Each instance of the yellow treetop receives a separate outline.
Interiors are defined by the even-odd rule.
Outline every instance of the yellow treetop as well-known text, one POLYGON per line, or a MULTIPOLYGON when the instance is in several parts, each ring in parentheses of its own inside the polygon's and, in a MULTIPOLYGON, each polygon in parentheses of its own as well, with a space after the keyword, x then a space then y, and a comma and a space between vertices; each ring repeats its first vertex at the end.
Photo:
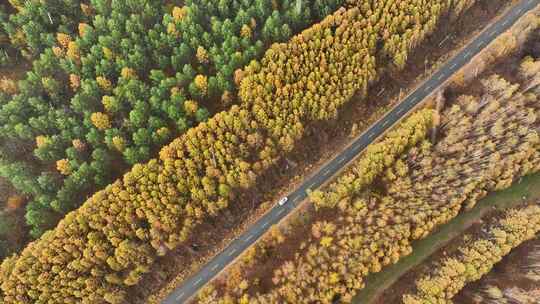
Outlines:
POLYGON ((156 131, 156 132, 159 136, 163 136, 167 135, 170 131, 167 127, 161 127, 161 128, 156 131))
POLYGON ((209 61, 208 53, 204 47, 200 46, 197 49, 196 56, 199 62, 202 63, 208 63, 209 61))
POLYGON ((244 24, 241 29, 240 33, 241 37, 246 38, 251 38, 252 36, 252 31, 251 27, 245 24, 244 24))
POLYGON ((332 272, 329 277, 329 283, 331 284, 335 284, 339 282, 340 278, 339 279, 339 274, 335 272, 332 272))
POLYGON ((80 76, 79 76, 75 74, 70 74, 69 78, 70 80, 70 86, 74 92, 75 91, 80 87, 80 76))
POLYGON ((113 146, 120 152, 123 152, 125 148, 125 141, 122 137, 118 136, 114 136, 112 139, 113 146))
POLYGON ((121 75, 122 77, 127 79, 130 78, 137 78, 137 74, 135 70, 131 68, 127 67, 123 67, 121 71, 121 75))
POLYGON ((208 83, 207 76, 200 74, 195 77, 194 82, 196 86, 203 94, 204 95, 206 95, 208 91, 208 83))
POLYGON ((68 45, 66 54, 68 58, 76 62, 79 62, 80 58, 80 53, 78 45, 75 42, 71 41, 68 45))
POLYGON ((111 49, 106 47, 102 47, 103 52, 106 59, 111 60, 114 58, 114 54, 112 50, 111 49))
POLYGON ((52 47, 52 49, 53 53, 56 57, 61 58, 65 56, 65 52, 61 47, 56 46, 52 47))
POLYGON ((172 13, 172 15, 175 21, 177 21, 177 22, 183 19, 183 18, 186 14, 186 12, 187 12, 185 7, 174 7, 172 13))
POLYGON ((72 41, 71 37, 67 34, 63 33, 57 33, 57 40, 61 47, 66 48, 68 48, 70 42, 72 42, 72 41))
POLYGON ((182 90, 178 87, 172 87, 170 90, 171 97, 172 96, 174 96, 180 93, 181 91, 182 90))
POLYGON ((0 81, 0 91, 10 95, 14 95, 14 94, 18 93, 18 88, 17 83, 13 80, 9 78, 3 77, 0 81))
POLYGON ((241 281, 238 287, 242 290, 246 290, 247 289, 249 285, 247 281, 247 279, 246 281, 245 279, 241 281))
POLYGON ((323 237, 320 242, 321 246, 325 247, 329 247, 332 243, 333 239, 332 237, 323 237))
POLYGON ((114 108, 115 98, 112 96, 104 95, 102 98, 102 104, 107 112, 114 112, 115 109, 114 108))
POLYGON ((96 77, 96 79, 97 82, 99 87, 104 90, 108 92, 112 90, 112 84, 107 78, 100 76, 96 77))
POLYGON ((61 159, 56 162, 56 167, 59 172, 64 175, 68 175, 72 173, 69 162, 67 159, 61 159))
POLYGON ((49 143, 49 138, 46 136, 42 135, 38 135, 35 139, 36 139, 36 146, 39 148, 43 147, 49 143))
POLYGON ((184 102, 184 109, 188 115, 194 115, 195 113, 198 109, 198 104, 196 101, 192 100, 188 100, 184 102))
POLYGON ((175 23, 172 22, 167 25, 167 32, 168 34, 173 36, 178 37, 179 33, 176 28, 176 27, 175 23))
POLYGON ((94 126, 100 130, 110 129, 111 125, 110 119, 108 115, 100 112, 96 112, 91 114, 91 120, 94 126))
POLYGON ((240 298, 238 303, 241 304, 249 304, 250 302, 249 295, 247 294, 243 294, 241 298, 240 298))
POLYGON ((26 43, 26 38, 25 33, 21 30, 23 29, 17 28, 19 29, 16 29, 15 33, 11 38, 11 44, 14 45, 21 45, 26 43))

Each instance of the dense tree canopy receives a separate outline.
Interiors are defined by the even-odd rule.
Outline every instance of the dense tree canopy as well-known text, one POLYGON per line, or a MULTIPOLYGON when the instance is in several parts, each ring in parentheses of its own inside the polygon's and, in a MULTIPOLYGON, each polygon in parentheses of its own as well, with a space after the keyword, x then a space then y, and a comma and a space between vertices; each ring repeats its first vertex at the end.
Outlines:
MULTIPOLYGON (((42 210, 63 213, 76 208, 86 187, 105 185, 122 157, 133 163, 147 159, 158 142, 185 132, 160 151, 159 158, 135 165, 128 173, 92 196, 76 210, 67 214, 56 228, 45 233, 18 255, 4 261, 0 274, 1 291, 5 303, 59 302, 64 303, 123 303, 128 286, 135 286, 157 258, 186 240, 195 226, 230 205, 238 191, 251 187, 260 175, 293 148, 312 122, 333 119, 338 109, 355 91, 364 92, 371 81, 392 65, 382 59, 399 51, 408 52, 416 43, 396 41, 402 48, 377 49, 387 35, 409 29, 421 32, 416 39, 422 40, 433 28, 440 16, 453 10, 454 1, 395 1, 351 2, 351 8, 339 10, 286 43, 274 44, 260 61, 253 61, 243 70, 234 70, 257 56, 257 42, 250 44, 244 40, 287 35, 297 28, 292 20, 301 24, 298 14, 308 10, 298 10, 288 1, 272 1, 270 10, 266 1, 253 1, 261 16, 244 18, 242 7, 247 1, 222 1, 208 9, 220 11, 210 22, 196 22, 200 5, 211 2, 187 1, 185 6, 161 17, 161 3, 141 0, 126 1, 95 1, 93 23, 79 27, 79 36, 56 35, 57 45, 43 52, 25 81, 20 84, 21 93, 12 97, 1 109, 2 135, 7 141, 25 139, 43 169, 20 162, 8 162, 7 168, 21 173, 20 183, 28 185, 35 200, 29 204, 29 221, 41 232, 43 217, 38 216, 42 210), (241 103, 206 120, 203 101, 214 96, 231 98, 229 87, 235 80, 240 83, 241 103), (239 32, 244 37, 214 42, 211 33, 219 33, 220 40, 239 32), (234 19, 222 18, 236 4, 234 19), (235 50, 227 60, 217 56, 230 53, 217 47, 235 50), (231 79, 221 86, 219 71, 231 79), (208 62, 217 64, 208 73, 203 66, 208 62), (415 22, 398 22, 400 18, 409 19, 415 22), (195 127, 188 128, 197 120, 202 121, 195 127)), ((319 1, 318 11, 335 2, 319 1)), ((329 246, 332 241, 326 238, 322 245, 329 246)))
POLYGON ((18 187, 19 192, 34 198, 29 204, 28 223, 33 226, 32 233, 36 237, 56 224, 56 217, 49 217, 50 213, 61 215, 79 206, 85 196, 113 181, 131 165, 147 161, 161 147, 197 123, 207 120, 210 114, 206 107, 219 109, 230 104, 234 95, 234 72, 252 60, 260 57, 267 46, 274 42, 286 41, 292 34, 319 20, 343 2, 335 0, 319 0, 299 11, 292 1, 187 1, 183 7, 164 6, 161 1, 106 1, 96 0, 86 3, 71 1, 26 1, 5 25, 13 44, 35 55, 33 69, 20 84, 20 92, 7 97, 0 107, 0 136, 8 163, 16 163, 29 168, 26 176, 2 175, 13 181, 23 178, 55 180, 49 185, 39 184, 34 188, 18 187), (4 147, 16 143, 34 152, 21 159, 20 154, 13 154, 4 147), (36 147, 38 137, 43 144, 36 147), (15 37, 22 37, 19 45, 15 37), (72 142, 79 142, 78 148, 72 142))

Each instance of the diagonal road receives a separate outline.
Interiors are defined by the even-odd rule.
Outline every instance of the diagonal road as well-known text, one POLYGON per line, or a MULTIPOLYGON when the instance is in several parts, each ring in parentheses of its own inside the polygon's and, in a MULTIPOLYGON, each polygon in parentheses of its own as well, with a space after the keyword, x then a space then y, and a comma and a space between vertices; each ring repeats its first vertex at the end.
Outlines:
POLYGON ((270 210, 219 254, 208 263, 197 273, 175 289, 162 303, 167 304, 176 304, 185 302, 239 255, 267 231, 270 226, 278 222, 293 210, 302 201, 307 197, 307 189, 316 189, 344 167, 378 137, 399 120, 443 83, 493 40, 511 26, 526 13, 540 3, 540 0, 523 0, 517 4, 503 17, 480 34, 475 40, 471 42, 459 53, 413 92, 390 111, 380 120, 374 124, 341 153, 325 165, 322 169, 307 180, 288 196, 288 202, 283 206, 277 205, 270 210))

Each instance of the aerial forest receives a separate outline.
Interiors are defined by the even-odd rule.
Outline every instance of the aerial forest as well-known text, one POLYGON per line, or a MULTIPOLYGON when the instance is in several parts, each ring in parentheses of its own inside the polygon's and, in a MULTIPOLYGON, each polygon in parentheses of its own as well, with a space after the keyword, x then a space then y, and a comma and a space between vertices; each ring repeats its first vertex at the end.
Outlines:
MULTIPOLYGON (((130 292, 151 274, 154 265, 192 240, 195 229, 234 208, 237 199, 252 190, 276 166, 302 144, 306 134, 320 126, 338 123, 342 109, 355 97, 366 98, 370 87, 385 75, 405 70, 410 55, 437 30, 442 19, 453 21, 475 4, 476 0, 271 0, 55 0, 33 1, 10 0, 0 6, 0 190, 0 257, 0 303, 129 303, 130 292)), ((493 191, 508 188, 516 179, 540 170, 538 104, 540 97, 540 60, 529 56, 520 61, 512 78, 494 74, 481 78, 481 92, 453 96, 442 109, 422 108, 404 119, 325 187, 309 192, 309 200, 317 211, 334 212, 334 219, 309 222, 311 233, 290 258, 271 271, 268 278, 255 278, 248 269, 231 276, 229 284, 211 284, 199 294, 198 303, 285 303, 351 301, 367 276, 411 253, 411 242, 422 239, 493 191)), ((253 250, 278 250, 285 239, 275 230, 275 239, 262 240, 253 250)), ((269 255, 252 253, 252 260, 243 267, 253 269, 269 255)), ((408 295, 406 300, 412 303, 424 295, 408 295)))
MULTIPOLYGON (((540 171, 538 124, 539 76, 540 62, 528 57, 514 70, 521 83, 511 83, 496 73, 481 79, 482 91, 479 95, 459 95, 440 113, 432 109, 424 109, 413 114, 377 143, 372 145, 332 183, 320 190, 313 191, 310 196, 317 209, 308 222, 310 235, 294 245, 295 251, 285 259, 276 261, 282 246, 294 246, 286 242, 288 237, 298 242, 294 225, 288 235, 273 231, 241 259, 237 266, 228 273, 224 281, 219 280, 199 293, 199 303, 280 303, 313 302, 332 303, 337 299, 345 303, 351 302, 359 290, 365 287, 364 279, 412 253, 412 242, 423 239, 461 213, 474 207, 477 201, 491 192, 508 188, 517 178, 540 171), (317 214, 331 208, 331 217, 317 214), (256 271, 257 267, 267 267, 263 273, 256 271)), ((508 220, 501 223, 501 228, 509 234, 491 245, 479 240, 478 249, 494 254, 481 259, 473 255, 463 257, 463 262, 483 266, 478 271, 453 274, 455 280, 442 281, 438 277, 447 278, 447 266, 435 271, 436 278, 428 275, 418 283, 419 295, 404 296, 404 303, 425 303, 440 298, 440 303, 451 299, 453 289, 478 278, 513 247, 538 233, 538 205, 517 213, 511 213, 508 220), (490 248, 500 246, 500 252, 490 248)))

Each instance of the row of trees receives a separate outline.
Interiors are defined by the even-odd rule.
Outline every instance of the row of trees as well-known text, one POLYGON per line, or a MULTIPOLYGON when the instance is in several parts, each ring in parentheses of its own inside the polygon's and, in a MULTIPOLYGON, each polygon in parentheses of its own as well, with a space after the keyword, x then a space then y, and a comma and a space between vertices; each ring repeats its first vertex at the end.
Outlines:
MULTIPOLYGON (((341 9, 321 23, 292 38, 289 44, 275 44, 266 54, 260 62, 253 62, 243 70, 239 94, 243 103, 253 108, 254 112, 272 113, 267 116, 258 115, 257 119, 272 129, 272 135, 286 143, 289 137, 295 138, 300 130, 294 128, 295 124, 304 120, 321 120, 335 118, 340 105, 344 103, 356 92, 365 93, 369 83, 377 78, 377 62, 386 62, 379 59, 387 55, 387 51, 378 52, 377 43, 385 43, 386 33, 396 34, 405 45, 411 46, 405 51, 410 51, 414 45, 393 24, 400 23, 406 29, 419 32, 429 23, 436 23, 441 14, 430 14, 431 6, 441 6, 437 1, 423 8, 423 14, 413 22, 413 13, 408 10, 419 7, 417 1, 408 1, 399 6, 381 2, 369 4, 363 3, 349 10, 341 9), (280 103, 280 109, 276 109, 276 102, 280 103)), ((424 35, 417 37, 420 42, 424 35)))
POLYGON ((480 197, 484 196, 487 192, 507 188, 518 177, 540 170, 540 140, 537 130, 538 123, 537 94, 519 88, 496 75, 483 80, 485 93, 480 97, 461 95, 456 102, 442 114, 442 126, 440 131, 444 133, 444 137, 432 148, 427 142, 419 148, 411 151, 401 167, 408 167, 410 172, 406 176, 399 175, 402 169, 398 167, 387 175, 386 181, 392 183, 387 192, 397 199, 413 202, 423 211, 417 215, 415 236, 424 237, 434 227, 457 215, 461 207, 472 208, 480 197))
POLYGON ((496 286, 490 285, 482 286, 482 290, 478 290, 478 292, 473 295, 474 300, 481 301, 486 301, 499 303, 529 303, 534 304, 540 296, 540 288, 523 289, 516 286, 504 288, 499 288, 496 286))
MULTIPOLYGON (((315 5, 298 10, 294 1, 218 1, 187 1, 184 7, 173 7, 169 13, 164 11, 169 7, 158 1, 138 0, 127 3, 123 1, 93 1, 89 7, 74 1, 59 1, 42 4, 27 1, 17 18, 30 18, 32 12, 48 17, 47 12, 55 10, 67 24, 55 25, 57 32, 38 36, 48 42, 34 48, 30 33, 24 34, 31 48, 40 54, 27 78, 21 82, 19 94, 4 96, 0 113, 0 137, 6 144, 2 146, 6 163, 24 168, 25 174, 17 174, 20 170, 1 169, 3 175, 19 186, 18 180, 30 178, 24 183, 33 187, 17 187, 20 192, 33 198, 28 207, 27 219, 32 228, 32 235, 36 237, 56 224, 58 217, 79 206, 85 196, 110 183, 131 165, 147 161, 156 150, 197 123, 208 119, 209 112, 204 105, 220 109, 219 99, 228 104, 233 101, 235 70, 261 56, 265 48, 273 42, 287 40, 289 36, 334 10, 342 2, 334 0, 316 1, 315 5), (92 13, 92 18, 82 18, 75 7, 82 7, 92 13), (64 16, 63 10, 68 10, 78 16, 64 16), (23 158, 16 150, 27 151, 23 158)), ((36 30, 32 22, 22 21, 29 30, 36 30)))
MULTIPOLYGON (((322 99, 319 106, 299 89, 303 80, 292 86, 297 97, 294 103, 308 105, 312 114, 306 115, 291 107, 293 95, 286 97, 271 93, 273 83, 285 83, 288 76, 276 72, 275 82, 268 78, 266 90, 254 96, 255 102, 246 102, 218 114, 188 131, 161 150, 159 159, 154 159, 145 164, 137 164, 119 180, 93 195, 77 210, 66 215, 59 225, 23 250, 20 255, 6 260, 2 265, 1 285, 4 303, 26 303, 52 301, 66 303, 121 303, 125 301, 127 288, 137 284, 144 273, 148 272, 157 257, 174 248, 189 237, 193 227, 229 205, 237 192, 252 185, 260 174, 279 159, 285 151, 289 151, 313 118, 322 120, 330 117, 318 113, 315 109, 328 107, 322 99), (288 120, 275 119, 275 123, 264 117, 275 117, 276 113, 292 119, 288 120), (279 98, 267 100, 268 93, 279 98)), ((344 103, 356 88, 366 86, 368 77, 358 78, 351 75, 366 75, 384 69, 384 65, 377 68, 339 54, 338 44, 357 50, 357 46, 347 42, 356 30, 356 37, 368 37, 361 32, 369 30, 356 26, 379 22, 377 17, 386 18, 384 4, 374 4, 380 14, 368 18, 360 14, 358 8, 339 11, 288 43, 275 45, 261 62, 250 64, 266 70, 283 61, 294 60, 296 53, 280 51, 275 63, 272 59, 277 48, 295 49, 301 39, 307 47, 301 54, 302 69, 315 69, 319 66, 306 65, 320 52, 319 35, 324 34, 332 51, 327 64, 335 67, 331 78, 320 79, 318 86, 328 91, 318 93, 332 101, 332 94, 340 96, 340 103, 344 103), (346 65, 349 75, 337 73, 346 65)), ((86 28, 88 32, 75 42, 69 40, 65 55, 74 66, 78 66, 77 51, 84 48, 84 37, 91 37, 92 29, 86 28)), ((79 86, 86 89, 97 88, 101 92, 109 92, 114 85, 109 76, 99 76, 79 86)), ((93 114, 83 120, 104 128, 114 124, 105 113, 93 114)), ((73 175, 77 172, 71 161, 54 163, 59 171, 73 175)), ((36 137, 36 143, 41 147, 60 139, 53 136, 36 137)), ((70 144, 76 150, 86 147, 84 138, 74 137, 70 144)), ((124 70, 121 77, 131 79, 141 65, 131 67, 135 72, 124 70)), ((370 29, 375 44, 383 39, 381 32, 370 29)), ((134 18, 152 6, 146 5, 129 17, 134 18)), ((204 76, 195 78, 200 84, 208 83, 204 76)), ((259 75, 248 72, 247 79, 254 79, 259 75)), ((243 86, 241 95, 246 96, 246 82, 242 81, 243 86)), ((102 48, 91 47, 92 52, 105 52, 102 48)), ((93 98, 75 98, 71 101, 87 101, 93 98)), ((415 6, 420 8, 420 1, 410 0, 415 6)), ((164 74, 149 73, 152 79, 164 74)), ((138 86, 124 93, 138 92, 138 86)), ((108 19, 115 20, 117 14, 112 14, 108 19)), ((193 103, 187 103, 189 109, 195 108, 193 103)), ((375 58, 375 47, 369 47, 375 58)), ((107 153, 99 153, 99 157, 106 157, 107 153)), ((428 22, 433 17, 419 21, 428 22)), ((79 176, 75 181, 85 181, 79 176)), ((182 13, 177 11, 176 15, 182 17, 182 13)), ((92 107, 87 104, 80 109, 92 107)), ((398 8, 393 12, 399 16, 398 8)), ((149 37, 156 36, 150 31, 149 37)), ((103 160, 99 165, 106 166, 103 160)), ((96 166, 88 165, 90 170, 96 166)), ((109 40, 101 38, 100 42, 109 40)))
POLYGON ((477 283, 465 286, 452 300, 455 301, 459 298, 468 301, 506 303, 530 303, 532 304, 540 298, 540 286, 537 286, 540 279, 540 234, 536 238, 518 247, 506 261, 502 261, 502 264, 498 271, 492 271, 480 279, 477 283), (507 284, 509 278, 512 284, 507 284))
MULTIPOLYGON (((534 124, 536 119, 534 96, 540 95, 540 61, 535 61, 532 57, 528 57, 523 60, 518 70, 522 85, 512 85, 497 74, 481 81, 485 88, 486 94, 479 99, 473 96, 461 96, 447 113, 443 113, 442 127, 440 131, 447 133, 445 139, 438 143, 443 151, 456 143, 462 144, 445 153, 440 157, 462 157, 456 162, 469 165, 464 170, 490 169, 489 163, 485 160, 486 153, 466 154, 479 149, 475 145, 487 144, 491 147, 496 146, 498 154, 492 158, 505 158, 499 154, 511 151, 512 146, 508 143, 506 149, 500 150, 503 141, 512 138, 512 142, 519 143, 518 137, 531 136, 531 142, 526 141, 520 148, 530 154, 535 150, 535 133, 523 123, 534 124), (523 93, 519 100, 506 105, 504 99, 510 98, 518 89, 523 93), (477 140, 485 134, 491 132, 497 136, 494 143, 491 138, 487 143, 477 140), (476 130, 471 137, 467 132, 471 129, 478 128, 480 123, 485 123, 490 130, 476 130), (473 117, 486 106, 481 115, 482 120, 477 120, 473 117), (529 109, 515 116, 518 110, 523 110, 524 107, 529 109), (458 115, 464 119, 457 119, 452 115, 458 115), (519 127, 519 133, 513 132, 519 127), (471 159, 475 159, 475 163, 470 163, 471 159)), ((309 196, 317 207, 334 207, 343 199, 361 191, 366 185, 370 185, 377 176, 389 165, 395 163, 397 157, 410 147, 416 145, 417 141, 422 138, 424 130, 420 129, 424 124, 419 124, 408 129, 401 128, 388 133, 385 137, 393 141, 387 145, 376 144, 368 147, 366 154, 370 158, 363 158, 349 167, 346 172, 339 176, 337 180, 326 187, 324 191, 315 191, 309 196), (407 142, 408 134, 418 134, 411 142, 407 142)), ((432 190, 432 184, 439 184, 440 180, 431 180, 441 171, 426 167, 423 173, 415 172, 415 180, 409 181, 399 181, 399 183, 421 184, 422 188, 414 189, 415 193, 424 193, 427 200, 432 190)), ((437 193, 443 193, 460 180, 459 176, 451 176, 446 189, 439 189, 437 193)), ((502 181, 497 187, 504 187, 512 181, 513 171, 505 171, 508 177, 502 181)), ((444 166, 445 159, 433 160, 414 160, 418 162, 423 161, 444 166)), ((393 172, 388 175, 388 181, 393 182, 400 174, 401 168, 397 172, 393 172)), ((398 187, 390 190, 397 195, 402 195, 406 198, 407 193, 398 187)), ((439 114, 435 114, 439 120, 439 114)), ((530 163, 528 167, 535 165, 530 163)))
POLYGON ((314 203, 317 208, 333 208, 347 200, 356 193, 358 193, 368 186, 386 170, 395 163, 404 152, 415 146, 424 139, 427 133, 433 126, 433 122, 439 114, 431 110, 423 110, 408 118, 406 123, 401 124, 398 128, 387 133, 385 137, 384 141, 368 146, 362 158, 347 167, 347 170, 340 175, 337 179, 322 190, 317 190, 310 193, 310 200, 314 203))
POLYGON ((317 24, 294 37, 286 44, 275 44, 266 53, 260 62, 254 61, 238 74, 242 77, 240 84, 239 95, 244 106, 249 107, 256 116, 257 121, 270 130, 270 135, 279 141, 284 152, 292 149, 291 143, 302 135, 306 122, 337 118, 338 110, 354 93, 363 95, 372 81, 378 78, 383 68, 402 68, 410 51, 432 32, 441 16, 460 8, 463 1, 411 1, 402 2, 390 1, 349 1, 350 9, 342 8, 319 24, 317 24))
MULTIPOLYGON (((379 248, 383 252, 382 243, 369 246, 378 239, 372 235, 378 227, 376 222, 367 220, 366 217, 377 217, 382 202, 378 202, 374 197, 366 200, 350 197, 344 197, 336 207, 338 215, 334 221, 318 221, 311 224, 311 234, 307 240, 300 245, 300 250, 292 261, 283 261, 282 266, 274 270, 272 281, 275 286, 269 293, 252 295, 246 287, 253 287, 257 291, 256 278, 244 277, 250 266, 255 267, 260 263, 265 263, 265 259, 276 259, 276 254, 268 255, 262 254, 268 246, 278 253, 281 249, 277 238, 270 235, 254 248, 261 253, 249 263, 241 274, 229 273, 223 295, 211 286, 199 294, 199 303, 225 303, 237 301, 244 303, 293 303, 306 302, 331 303, 337 294, 346 294, 345 287, 355 290, 363 287, 362 280, 358 280, 358 274, 365 274, 373 269, 380 269, 381 265, 365 263, 369 256, 377 256, 379 248), (358 253, 365 254, 364 258, 359 259, 358 253)), ((415 113, 399 126, 380 142, 373 146, 379 146, 366 152, 356 163, 363 163, 379 154, 380 147, 390 147, 394 145, 398 136, 410 146, 427 136, 432 123, 434 111, 425 109, 415 113)), ((395 248, 393 261, 410 251, 407 246, 400 248, 398 242, 388 239, 384 243, 395 248)), ((397 227, 384 227, 391 229, 395 237, 407 226, 397 227)), ((352 294, 348 294, 341 299, 346 302, 351 299, 352 294)), ((244 260, 249 259, 250 254, 246 252, 244 260)), ((382 232, 380 237, 387 237, 382 232)), ((378 175, 385 169, 381 168, 378 175)), ((391 162, 385 166, 392 166, 391 162)))
MULTIPOLYGON (((312 236, 300 246, 301 250, 291 260, 283 261, 274 271, 272 279, 273 286, 264 293, 257 293, 257 277, 243 277, 247 286, 256 286, 250 289, 239 287, 209 290, 201 294, 200 303, 226 303, 231 300, 247 299, 248 303, 281 303, 312 302, 331 303, 338 297, 344 302, 350 302, 357 290, 363 288, 363 278, 389 264, 394 263, 412 251, 411 243, 428 235, 437 227, 453 218, 465 207, 471 207, 488 192, 505 188, 521 176, 540 171, 540 139, 538 135, 538 93, 528 85, 530 78, 523 77, 522 86, 514 85, 497 75, 484 79, 484 93, 480 96, 461 96, 441 114, 439 127, 440 139, 435 145, 425 139, 397 158, 390 148, 386 164, 380 152, 384 146, 390 146, 399 151, 425 136, 428 124, 413 128, 407 127, 393 131, 388 138, 372 148, 324 192, 314 192, 312 196, 320 207, 333 207, 336 214, 331 220, 312 223, 312 236), (365 188, 375 177, 378 188, 365 188), (361 169, 360 164, 367 165, 366 169, 361 169), (408 138, 396 134, 408 134, 408 138), (324 199, 332 201, 325 205, 324 199)), ((431 121, 431 111, 426 111, 425 119, 411 118, 414 123, 431 121)), ((526 67, 522 64, 521 75, 526 67)), ((528 59, 526 65, 532 66, 528 59)))
POLYGON ((416 281, 416 290, 411 294, 403 295, 403 303, 408 304, 435 303, 453 303, 452 298, 468 283, 478 280, 492 269, 494 265, 498 262, 514 248, 524 242, 533 238, 540 230, 540 206, 532 205, 524 208, 509 210, 502 218, 497 220, 494 224, 484 229, 482 235, 473 240, 465 241, 458 249, 458 253, 435 263, 431 270, 416 281))

